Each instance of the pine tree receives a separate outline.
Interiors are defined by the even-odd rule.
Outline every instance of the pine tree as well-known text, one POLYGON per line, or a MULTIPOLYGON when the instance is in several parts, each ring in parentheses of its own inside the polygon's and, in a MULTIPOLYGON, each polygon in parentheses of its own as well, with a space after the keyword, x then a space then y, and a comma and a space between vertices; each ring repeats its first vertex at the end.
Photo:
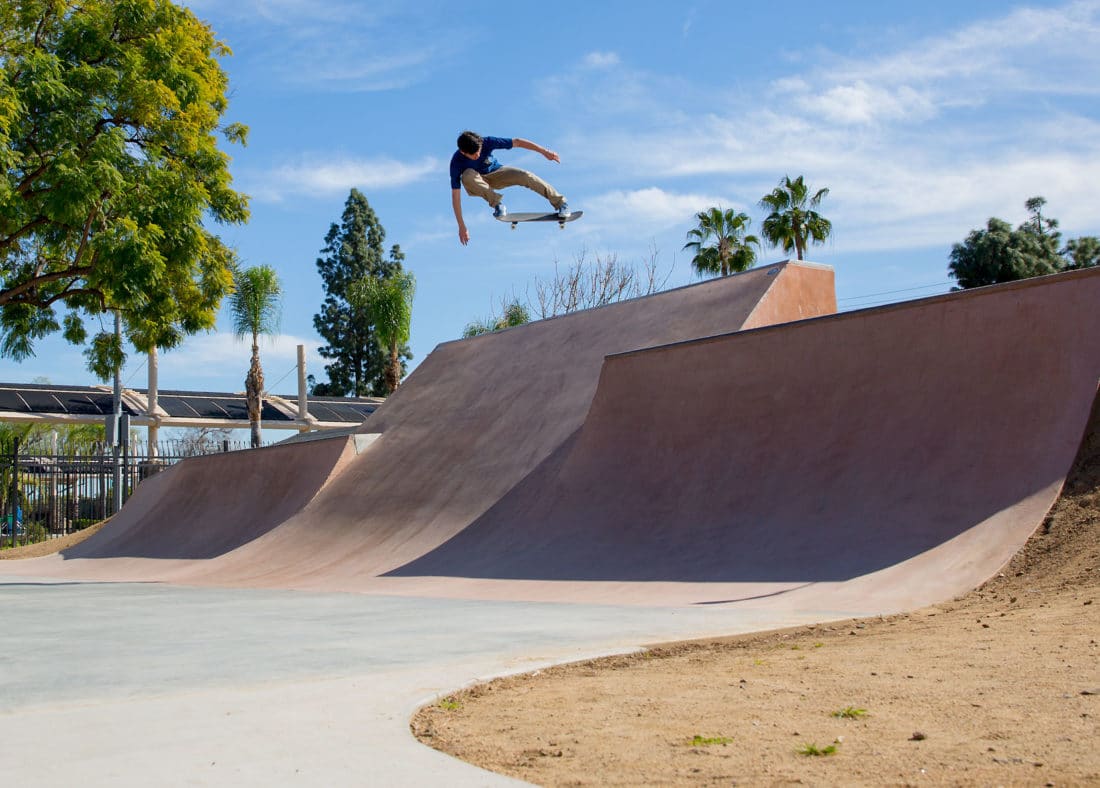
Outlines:
MULTIPOLYGON (((329 382, 314 384, 313 394, 332 396, 382 396, 386 391, 385 372, 388 360, 380 345, 370 313, 361 306, 354 306, 348 299, 348 286, 366 277, 389 279, 401 273, 404 256, 399 246, 393 245, 387 258, 384 253, 385 231, 364 195, 356 189, 351 189, 340 223, 333 223, 325 237, 325 244, 315 264, 323 281, 325 296, 320 312, 314 316, 314 327, 327 344, 319 349, 319 353, 332 362, 324 366, 329 382)), ((406 347, 400 354, 406 360, 412 358, 406 347)))

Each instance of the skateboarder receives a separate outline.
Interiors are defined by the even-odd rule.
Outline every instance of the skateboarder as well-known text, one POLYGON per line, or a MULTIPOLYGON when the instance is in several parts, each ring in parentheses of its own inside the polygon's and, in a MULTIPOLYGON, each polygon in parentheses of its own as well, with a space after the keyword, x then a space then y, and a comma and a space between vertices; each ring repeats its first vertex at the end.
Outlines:
POLYGON ((468 194, 485 199, 493 209, 494 218, 502 218, 508 214, 497 189, 518 185, 527 187, 547 198, 563 220, 571 215, 566 199, 549 184, 534 174, 518 168, 501 166, 492 155, 494 150, 517 147, 534 151, 555 162, 561 162, 558 154, 533 142, 520 138, 483 137, 471 131, 464 131, 457 139, 458 149, 453 156, 450 165, 453 210, 457 221, 460 242, 465 246, 470 239, 462 214, 460 186, 464 187, 468 194))

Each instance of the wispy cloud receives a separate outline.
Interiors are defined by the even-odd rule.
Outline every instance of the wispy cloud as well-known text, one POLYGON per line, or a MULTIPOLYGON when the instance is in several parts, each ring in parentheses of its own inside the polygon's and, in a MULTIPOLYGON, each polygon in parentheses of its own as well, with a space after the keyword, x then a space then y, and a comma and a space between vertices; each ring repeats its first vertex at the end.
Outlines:
MULTIPOLYGON (((158 353, 158 384, 166 390, 179 387, 172 381, 187 380, 189 389, 205 384, 217 390, 243 391, 251 350, 248 342, 240 340, 231 332, 192 335, 181 348, 158 353)), ((315 340, 286 335, 261 339, 260 352, 267 388, 272 391, 293 391, 296 387, 297 345, 306 345, 307 368, 312 358, 315 373, 321 371, 321 363, 316 352, 319 345, 315 340)), ((139 388, 145 385, 145 380, 131 380, 126 385, 139 388)), ((136 355, 127 365, 128 369, 140 361, 136 355)))
POLYGON ((186 0, 198 17, 217 7, 219 18, 231 20, 234 25, 248 25, 251 39, 262 43, 251 55, 267 71, 278 75, 281 85, 342 92, 364 92, 394 90, 413 85, 448 67, 459 46, 451 43, 462 37, 445 35, 436 9, 396 2, 359 3, 346 0, 240 0, 229 5, 217 0, 186 0))
POLYGON ((595 216, 618 217, 628 217, 632 223, 640 222, 653 229, 662 229, 687 224, 693 215, 712 205, 721 204, 731 207, 736 207, 728 200, 709 195, 674 193, 655 187, 629 191, 614 191, 603 193, 589 199, 586 204, 595 216))
POLYGON ((546 100, 567 101, 591 114, 574 138, 588 168, 613 171, 628 190, 594 199, 627 201, 635 211, 675 193, 676 179, 692 177, 695 187, 735 194, 751 206, 785 174, 804 174, 813 187, 829 186, 828 213, 837 229, 837 243, 856 251, 951 243, 993 214, 1017 222, 1025 198, 1046 195, 1065 228, 1095 227, 1096 182, 1100 182, 1100 124, 1096 120, 1096 104, 1080 101, 1100 94, 1100 0, 1081 0, 1054 8, 1023 8, 915 43, 905 49, 857 59, 819 52, 793 72, 756 86, 692 83, 670 92, 667 78, 621 63, 613 64, 591 83, 565 75, 543 86, 546 100), (601 100, 618 85, 625 86, 627 100, 601 100))
POLYGON ((410 163, 387 158, 374 159, 316 154, 306 154, 294 161, 278 166, 266 173, 241 176, 242 188, 259 200, 277 202, 291 196, 324 197, 347 192, 351 188, 376 190, 398 188, 438 173, 442 166, 437 158, 427 157, 410 163))
POLYGON ((621 62, 618 54, 613 52, 591 52, 582 59, 582 65, 587 68, 594 69, 606 68, 617 65, 621 62))

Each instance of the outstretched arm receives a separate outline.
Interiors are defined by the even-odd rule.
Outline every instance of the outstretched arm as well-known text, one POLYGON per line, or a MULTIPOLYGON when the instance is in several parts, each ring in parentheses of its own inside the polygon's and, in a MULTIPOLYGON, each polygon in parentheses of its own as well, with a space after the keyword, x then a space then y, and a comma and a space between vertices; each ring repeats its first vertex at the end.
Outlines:
POLYGON ((560 157, 557 153, 528 140, 516 137, 512 138, 513 146, 534 151, 542 155, 549 160, 560 163, 560 157))
POLYGON ((452 189, 452 204, 458 227, 458 231, 460 242, 465 246, 469 240, 469 234, 463 219, 461 200, 461 189, 452 189))

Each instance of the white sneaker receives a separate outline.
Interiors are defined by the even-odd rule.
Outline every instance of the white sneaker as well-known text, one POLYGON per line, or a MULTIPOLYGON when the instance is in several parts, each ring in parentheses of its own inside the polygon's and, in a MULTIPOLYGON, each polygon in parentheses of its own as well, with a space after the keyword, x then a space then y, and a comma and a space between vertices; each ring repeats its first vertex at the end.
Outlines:
POLYGON ((503 218, 507 216, 507 210, 503 202, 499 202, 493 210, 493 216, 498 219, 503 218))
POLYGON ((559 219, 568 219, 571 215, 571 211, 566 201, 563 201, 560 206, 557 210, 557 215, 559 219))

